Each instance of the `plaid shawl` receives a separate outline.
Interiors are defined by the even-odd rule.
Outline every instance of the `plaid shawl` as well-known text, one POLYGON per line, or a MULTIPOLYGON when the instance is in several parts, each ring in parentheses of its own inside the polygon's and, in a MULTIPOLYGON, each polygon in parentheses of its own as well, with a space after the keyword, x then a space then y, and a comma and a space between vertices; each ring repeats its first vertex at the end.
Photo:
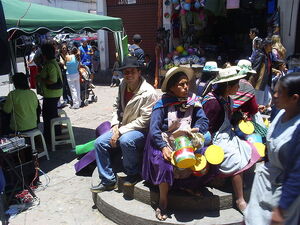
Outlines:
POLYGON ((247 80, 243 79, 242 78, 239 82, 239 90, 235 93, 237 94, 229 96, 233 99, 233 108, 238 108, 240 107, 249 100, 254 97, 255 93, 255 91, 253 87, 247 80))

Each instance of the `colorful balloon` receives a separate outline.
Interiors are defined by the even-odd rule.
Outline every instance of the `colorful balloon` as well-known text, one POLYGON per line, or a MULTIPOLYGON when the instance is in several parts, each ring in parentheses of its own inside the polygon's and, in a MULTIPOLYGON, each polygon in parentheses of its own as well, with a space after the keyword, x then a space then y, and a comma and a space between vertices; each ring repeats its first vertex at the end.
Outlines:
POLYGON ((183 56, 187 56, 188 54, 188 52, 184 50, 183 52, 182 50, 182 54, 183 56))
POLYGON ((178 53, 182 53, 184 50, 183 46, 180 45, 176 47, 176 50, 178 53))
POLYGON ((195 53, 193 48, 188 48, 187 52, 189 53, 187 54, 193 55, 195 53))
POLYGON ((186 10, 182 9, 181 8, 180 13, 181 15, 185 15, 186 14, 186 10))
POLYGON ((164 16, 166 19, 170 18, 170 14, 168 12, 164 14, 164 16))
POLYGON ((191 4, 189 3, 185 3, 183 7, 185 9, 183 10, 190 11, 191 7, 191 4))
POLYGON ((181 7, 180 4, 178 4, 176 5, 175 3, 174 8, 176 10, 180 10, 181 7))
POLYGON ((199 1, 197 1, 194 3, 194 7, 197 9, 198 9, 202 6, 201 5, 199 1))

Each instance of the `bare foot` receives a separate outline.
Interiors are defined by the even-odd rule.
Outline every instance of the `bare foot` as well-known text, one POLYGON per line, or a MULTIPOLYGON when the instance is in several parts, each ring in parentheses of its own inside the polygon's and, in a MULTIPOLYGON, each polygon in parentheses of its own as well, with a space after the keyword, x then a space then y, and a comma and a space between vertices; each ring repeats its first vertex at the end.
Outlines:
POLYGON ((166 209, 161 209, 159 206, 155 211, 155 215, 158 220, 163 221, 167 219, 168 217, 166 211, 166 209))

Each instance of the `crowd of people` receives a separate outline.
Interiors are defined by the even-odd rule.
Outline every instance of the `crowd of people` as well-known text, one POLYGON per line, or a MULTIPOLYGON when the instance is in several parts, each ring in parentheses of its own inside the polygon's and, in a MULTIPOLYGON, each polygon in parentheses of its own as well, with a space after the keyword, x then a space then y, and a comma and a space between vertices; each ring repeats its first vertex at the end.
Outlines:
MULTIPOLYGON (((126 56, 121 64, 118 59, 114 66, 112 86, 119 86, 109 130, 101 134, 95 142, 96 161, 101 183, 90 188, 92 192, 110 191, 116 188, 117 182, 116 172, 113 168, 113 157, 122 157, 122 162, 126 175, 124 186, 132 186, 142 179, 159 188, 159 200, 155 213, 157 220, 166 220, 168 216, 168 193, 171 188, 184 190, 195 195, 201 194, 199 189, 213 180, 230 178, 235 198, 236 207, 243 214, 247 225, 268 224, 279 224, 298 225, 300 220, 300 150, 298 145, 300 126, 300 73, 287 73, 285 61, 286 53, 278 35, 264 39, 258 38, 258 29, 251 29, 249 35, 253 42, 252 57, 219 65, 212 60, 205 63, 202 75, 196 83, 197 87, 194 94, 190 88, 194 73, 193 69, 185 67, 172 67, 166 74, 160 89, 164 94, 160 97, 150 83, 155 75, 150 68, 151 58, 143 52, 140 46, 142 40, 140 35, 134 35, 134 44, 129 48, 130 56, 126 56), (202 156, 212 144, 221 148, 225 158, 217 165, 212 165, 199 177, 189 168, 178 168, 174 162, 174 140, 182 136, 189 139, 198 153, 202 156), (235 130, 242 121, 252 121, 256 131, 267 145, 267 154, 262 154, 259 148, 235 130), (245 201, 243 189, 243 173, 256 165, 256 172, 249 203, 245 201), (270 127, 265 124, 262 114, 269 115, 272 121, 270 127), (258 165, 259 160, 265 162, 258 165)), ((56 42, 46 42, 29 57, 28 65, 32 73, 38 73, 31 76, 29 85, 25 74, 15 74, 12 78, 16 89, 10 92, 3 108, 4 112, 11 114, 10 130, 16 132, 23 132, 37 128, 40 110, 42 112, 44 127, 44 136, 47 143, 51 143, 50 120, 58 116, 58 107, 61 96, 71 103, 73 110, 81 106, 80 87, 80 73, 93 72, 93 49, 84 38, 81 47, 69 49, 65 42, 58 47, 56 42), (34 92, 29 87, 37 87, 37 92, 43 96, 42 110, 34 92)), ((182 153, 190 154, 189 150, 185 149, 182 153)), ((57 127, 56 134, 61 131, 57 127)))
MULTIPOLYGON (((300 113, 299 91, 300 73, 286 74, 285 51, 277 37, 261 39, 257 37, 258 29, 250 29, 250 37, 253 41, 253 51, 250 59, 241 59, 235 63, 227 62, 219 68, 216 62, 210 61, 205 63, 201 78, 196 83, 198 87, 195 93, 190 92, 190 85, 194 72, 191 68, 174 67, 168 71, 161 86, 163 96, 158 96, 151 85, 149 85, 142 75, 142 67, 137 57, 127 56, 119 69, 124 77, 114 105, 114 112, 110 130, 101 134, 95 141, 96 159, 100 180, 99 184, 90 188, 95 193, 116 189, 117 179, 112 165, 115 157, 121 157, 126 175, 124 186, 132 186, 142 179, 159 188, 159 201, 154 213, 158 220, 166 220, 168 216, 168 193, 170 189, 180 189, 198 196, 202 186, 208 185, 210 181, 227 178, 231 179, 237 209, 243 214, 247 225, 256 224, 299 224, 300 220, 300 176, 300 154, 298 149, 300 113), (175 139, 182 136, 190 138, 197 152, 204 154, 210 145, 221 147, 225 158, 216 166, 211 165, 201 176, 196 176, 190 168, 178 168, 174 162, 175 139), (252 121, 255 129, 268 148, 266 153, 239 133, 236 129, 238 123, 252 121), (254 166, 257 167, 249 203, 245 200, 243 190, 243 173, 254 166), (264 121, 270 114, 274 115, 270 127, 264 121)), ((189 155, 189 150, 181 150, 189 155)))

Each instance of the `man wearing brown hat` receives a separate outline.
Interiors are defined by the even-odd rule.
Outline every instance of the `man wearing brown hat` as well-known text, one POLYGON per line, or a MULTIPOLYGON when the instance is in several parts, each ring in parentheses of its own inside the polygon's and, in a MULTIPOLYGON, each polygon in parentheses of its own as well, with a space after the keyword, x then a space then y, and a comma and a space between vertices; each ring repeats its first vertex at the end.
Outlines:
POLYGON ((98 137, 95 144, 96 155, 96 159, 99 175, 101 180, 100 184, 91 188, 91 192, 99 192, 113 190, 116 186, 116 177, 111 165, 110 153, 113 148, 118 148, 123 158, 123 166, 127 175, 124 184, 126 186, 131 186, 137 183, 139 179, 138 156, 141 151, 142 153, 145 142, 145 133, 148 127, 153 106, 158 99, 155 89, 149 84, 145 80, 141 75, 141 71, 139 63, 136 57, 129 56, 124 59, 124 63, 120 69, 123 72, 124 78, 119 88, 119 92, 114 105, 114 111, 111 123, 111 130, 98 137))

